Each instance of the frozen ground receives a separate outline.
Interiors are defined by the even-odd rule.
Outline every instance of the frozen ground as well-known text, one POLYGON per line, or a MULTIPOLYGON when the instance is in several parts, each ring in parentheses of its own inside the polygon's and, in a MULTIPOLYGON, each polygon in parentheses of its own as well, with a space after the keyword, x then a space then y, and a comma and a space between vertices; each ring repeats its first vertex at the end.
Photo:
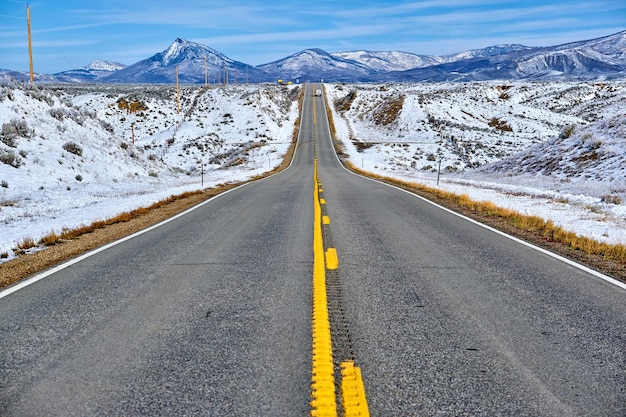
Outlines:
POLYGON ((159 201, 169 196, 218 184, 246 179, 270 170, 281 163, 290 141, 297 116, 298 87, 264 86, 233 86, 204 89, 197 86, 181 87, 179 114, 177 110, 176 93, 174 86, 81 85, 51 86, 30 88, 19 85, 0 85, 0 162, 0 252, 6 260, 14 257, 14 249, 29 238, 36 241, 53 231, 78 227, 159 201))
MULTIPOLYGON (((14 249, 27 239, 37 240, 53 231, 77 227, 152 203, 175 194, 254 176, 278 166, 290 142, 297 113, 298 87, 269 86, 181 87, 179 114, 174 86, 144 85, 68 85, 31 88, 16 84, 0 85, 0 254, 4 260, 15 257, 14 249)), ((437 186, 437 169, 441 160, 441 188, 549 219, 574 232, 603 241, 626 244, 626 191, 625 178, 626 82, 596 83, 487 83, 326 85, 327 98, 339 104, 333 115, 338 135, 351 162, 372 172, 437 186)))
POLYGON ((445 83, 402 85, 329 85, 326 90, 333 108, 337 136, 342 142, 349 160, 368 171, 438 187, 482 201, 491 201, 500 206, 549 219, 566 229, 604 242, 626 244, 626 81, 618 82, 568 82, 556 83, 522 82, 445 83), (437 186, 438 169, 441 180, 437 186))

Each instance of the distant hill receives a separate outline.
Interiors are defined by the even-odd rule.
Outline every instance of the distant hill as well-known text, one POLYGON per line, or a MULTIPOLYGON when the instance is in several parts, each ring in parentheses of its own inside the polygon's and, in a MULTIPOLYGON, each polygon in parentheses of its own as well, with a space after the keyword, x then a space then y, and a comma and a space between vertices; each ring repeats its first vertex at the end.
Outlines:
POLYGON ((461 81, 531 79, 543 80, 556 79, 626 78, 626 30, 610 36, 550 47, 532 48, 519 45, 507 48, 492 47, 454 55, 442 64, 400 72, 389 73, 377 78, 381 80, 416 81, 461 81))
POLYGON ((60 73, 54 74, 58 81, 71 82, 95 82, 111 74, 116 71, 126 68, 126 65, 110 61, 100 60, 94 60, 88 65, 78 69, 65 71, 60 73))
POLYGON ((244 83, 247 75, 249 80, 253 81, 264 80, 265 74, 252 66, 231 59, 219 52, 206 46, 179 38, 177 38, 166 50, 111 74, 103 78, 102 82, 139 83, 172 83, 176 81, 176 70, 178 66, 179 78, 180 83, 205 83, 205 57, 208 76, 211 82, 223 83, 227 79, 229 83, 244 83))
POLYGON ((501 175, 523 175, 553 177, 568 181, 579 179, 602 181, 609 183, 622 181, 626 176, 626 146, 623 135, 626 130, 626 116, 623 112, 610 115, 592 124, 585 126, 565 129, 559 137, 538 144, 512 156, 481 168, 483 172, 501 175))
POLYGON ((320 49, 307 49, 282 59, 256 67, 263 71, 269 80, 284 79, 306 81, 334 80, 335 81, 353 81, 359 79, 367 78, 374 70, 366 65, 356 61, 335 56, 328 53, 320 49))
MULTIPOLYGON (((254 67, 231 59, 210 47, 179 38, 163 51, 127 67, 106 61, 94 61, 86 67, 50 75, 37 74, 36 82, 94 82, 117 83, 173 83, 176 79, 176 66, 179 72, 179 81, 183 83, 205 83, 205 58, 209 82, 214 83, 275 82, 280 78, 286 81, 377 82, 468 81, 530 79, 540 80, 565 79, 611 79, 626 78, 626 30, 609 36, 549 47, 533 47, 515 44, 498 45, 442 56, 419 55, 395 51, 358 51, 329 53, 320 49, 306 49, 279 60, 254 67)), ((5 70, 0 72, 0 79, 28 80, 28 73, 5 70)))

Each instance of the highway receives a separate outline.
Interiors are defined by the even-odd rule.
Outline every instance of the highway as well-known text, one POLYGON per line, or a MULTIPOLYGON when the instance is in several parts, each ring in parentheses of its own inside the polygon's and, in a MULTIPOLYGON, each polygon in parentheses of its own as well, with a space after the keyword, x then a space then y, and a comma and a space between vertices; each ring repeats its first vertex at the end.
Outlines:
POLYGON ((317 165, 322 212, 331 222, 323 226, 324 247, 337 249, 339 267, 327 272, 335 381, 339 384, 338 363, 351 358, 360 371, 371 416, 625 416, 626 408, 626 292, 604 280, 441 209, 403 191, 351 174, 340 166, 330 140, 323 98, 313 96, 315 86, 307 85, 299 141, 292 166, 279 175, 235 189, 166 224, 91 256, 0 299, 0 416, 83 416, 100 415, 305 416, 310 414, 313 266, 314 160, 317 165))

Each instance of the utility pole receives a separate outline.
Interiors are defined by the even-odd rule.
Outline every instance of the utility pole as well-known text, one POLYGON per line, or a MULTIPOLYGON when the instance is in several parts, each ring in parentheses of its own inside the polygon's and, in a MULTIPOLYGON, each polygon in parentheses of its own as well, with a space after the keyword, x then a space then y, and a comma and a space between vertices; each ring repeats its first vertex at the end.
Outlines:
POLYGON ((29 57, 30 77, 30 83, 33 84, 34 82, 33 59, 32 52, 31 24, 30 21, 30 8, 28 3, 27 5, 27 18, 28 40, 29 57))
POLYGON ((180 99, 179 80, 179 68, 177 64, 176 69, 176 99, 177 109, 177 113, 180 113, 180 99))

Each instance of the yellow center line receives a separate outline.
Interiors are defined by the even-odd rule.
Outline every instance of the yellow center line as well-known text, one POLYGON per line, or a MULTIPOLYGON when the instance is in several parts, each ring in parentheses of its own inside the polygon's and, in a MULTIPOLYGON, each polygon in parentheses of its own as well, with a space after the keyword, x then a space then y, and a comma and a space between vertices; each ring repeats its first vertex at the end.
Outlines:
POLYGON ((337 410, 333 364, 331 333, 327 302, 326 279, 324 259, 324 252, 321 222, 322 217, 317 182, 317 161, 315 161, 314 170, 314 179, 315 183, 314 192, 314 229, 313 250, 314 254, 313 273, 313 307, 312 330, 313 338, 311 399, 311 416, 337 416, 337 410))
MULTIPOLYGON (((311 416, 325 416, 338 417, 335 383, 332 346, 326 284, 326 269, 335 271, 338 267, 338 256, 335 248, 329 248, 325 253, 322 231, 322 224, 330 224, 330 218, 322 215, 322 205, 326 203, 319 195, 323 190, 318 177, 318 160, 314 158, 314 228, 313 251, 314 255, 313 270, 312 354, 311 412, 311 416)), ((352 360, 346 360, 341 363, 341 396, 345 417, 369 417, 369 413, 363 381, 360 368, 356 366, 352 360)), ((314 135, 314 153, 317 149, 316 124, 316 111, 313 105, 314 135)))

